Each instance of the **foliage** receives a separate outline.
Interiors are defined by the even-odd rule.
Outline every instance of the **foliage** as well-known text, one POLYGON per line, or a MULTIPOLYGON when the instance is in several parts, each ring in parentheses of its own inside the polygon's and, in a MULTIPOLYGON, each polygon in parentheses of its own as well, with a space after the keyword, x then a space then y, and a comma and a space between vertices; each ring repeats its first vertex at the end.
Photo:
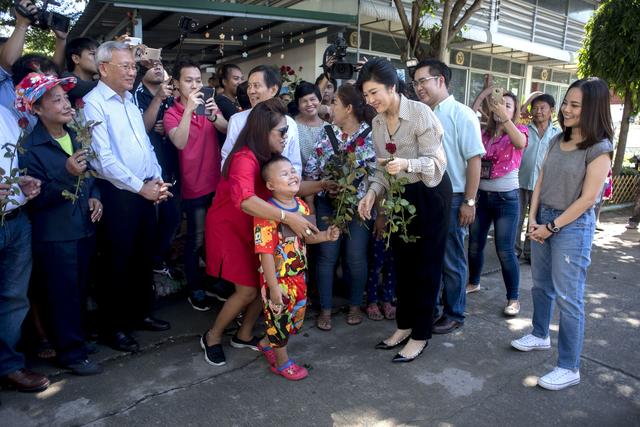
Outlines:
POLYGON ((28 122, 26 118, 20 118, 19 123, 22 130, 18 141, 14 143, 12 142, 3 144, 0 149, 4 150, 3 156, 10 159, 9 172, 0 168, 0 183, 4 184, 8 184, 10 188, 8 194, 4 199, 0 200, 0 225, 4 225, 5 219, 7 212, 6 210, 9 204, 19 204, 16 198, 21 192, 19 185, 20 175, 26 173, 26 169, 20 169, 14 166, 14 162, 18 163, 16 158, 18 154, 23 154, 24 150, 22 144, 27 134, 26 129, 28 122))
POLYGON ((578 53, 578 72, 581 77, 597 76, 607 81, 611 89, 625 100, 613 170, 615 176, 620 173, 623 163, 629 127, 629 117, 638 111, 640 107, 640 32, 637 27, 640 17, 640 0, 604 0, 600 5, 585 27, 586 34, 584 39, 583 46, 578 53))
MULTIPOLYGON (((78 99, 76 103, 76 113, 72 121, 69 125, 70 129, 76 133, 76 140, 81 144, 81 149, 85 151, 87 162, 96 157, 95 153, 92 147, 92 129, 102 122, 92 120, 88 121, 86 119, 83 112, 84 103, 82 99, 78 99)), ((62 195, 66 199, 71 200, 73 204, 77 201, 84 179, 89 177, 95 174, 95 172, 88 170, 83 174, 79 175, 77 181, 74 194, 67 190, 63 190, 62 195)))
POLYGON ((407 16, 403 0, 394 0, 395 5, 409 46, 408 51, 403 52, 404 58, 413 57, 422 60, 431 57, 443 59, 445 55, 446 47, 459 36, 464 27, 473 14, 480 9, 484 0, 474 0, 472 4, 467 7, 467 0, 412 0, 411 5, 411 22, 407 16), (442 22, 427 28, 424 24, 424 18, 428 16, 435 17, 440 6, 443 7, 442 22))
POLYGON ((334 154, 326 165, 324 171, 328 176, 331 181, 337 183, 338 187, 337 194, 332 199, 332 203, 334 210, 334 216, 322 218, 330 225, 333 225, 339 228, 342 233, 349 234, 349 225, 354 217, 359 218, 356 214, 359 201, 357 187, 357 176, 363 176, 367 174, 367 170, 363 166, 359 166, 356 158, 355 149, 352 143, 345 151, 334 152, 334 154))

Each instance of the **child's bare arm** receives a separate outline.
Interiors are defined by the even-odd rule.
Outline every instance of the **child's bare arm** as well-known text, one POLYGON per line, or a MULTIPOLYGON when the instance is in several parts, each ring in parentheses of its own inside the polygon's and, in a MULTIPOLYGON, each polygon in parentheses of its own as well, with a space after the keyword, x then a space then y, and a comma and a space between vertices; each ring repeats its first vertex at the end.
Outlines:
POLYGON ((273 254, 262 253, 260 256, 261 265, 264 277, 269 289, 269 304, 274 312, 274 314, 279 314, 283 308, 283 303, 281 291, 277 281, 274 258, 273 254))
POLYGON ((319 232, 305 238, 305 242, 309 244, 315 244, 330 241, 337 241, 340 235, 340 230, 336 227, 332 225, 327 230, 319 232))

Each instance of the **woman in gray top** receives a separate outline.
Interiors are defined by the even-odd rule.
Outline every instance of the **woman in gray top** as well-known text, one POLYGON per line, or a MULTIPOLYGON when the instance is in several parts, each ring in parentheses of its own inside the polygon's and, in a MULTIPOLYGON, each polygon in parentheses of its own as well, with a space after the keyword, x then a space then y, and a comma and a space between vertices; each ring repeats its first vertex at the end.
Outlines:
POLYGON ((583 296, 595 227, 594 206, 611 164, 613 131, 609 100, 609 91, 605 82, 597 77, 577 80, 570 87, 563 101, 558 118, 564 132, 555 137, 552 141, 532 196, 529 221, 529 235, 532 241, 531 248, 533 288, 532 293, 534 308, 532 333, 512 342, 512 346, 521 351, 541 350, 550 349, 549 327, 554 299, 560 311, 557 366, 538 380, 538 385, 549 390, 558 390, 580 383, 579 367, 584 331, 584 303, 583 296))

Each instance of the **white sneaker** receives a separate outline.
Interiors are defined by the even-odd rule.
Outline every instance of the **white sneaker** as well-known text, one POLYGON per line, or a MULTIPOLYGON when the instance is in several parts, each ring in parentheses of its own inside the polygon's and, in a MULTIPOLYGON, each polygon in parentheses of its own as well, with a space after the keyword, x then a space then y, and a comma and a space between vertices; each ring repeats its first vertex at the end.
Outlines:
POLYGON ((575 371, 558 367, 555 367, 554 370, 538 379, 538 385, 543 388, 550 390, 559 390, 578 384, 580 381, 580 375, 579 371, 575 371))
POLYGON ((535 336, 531 334, 526 335, 519 339, 511 341, 511 346, 521 351, 527 352, 534 350, 546 350, 550 348, 550 337, 542 339, 535 336))

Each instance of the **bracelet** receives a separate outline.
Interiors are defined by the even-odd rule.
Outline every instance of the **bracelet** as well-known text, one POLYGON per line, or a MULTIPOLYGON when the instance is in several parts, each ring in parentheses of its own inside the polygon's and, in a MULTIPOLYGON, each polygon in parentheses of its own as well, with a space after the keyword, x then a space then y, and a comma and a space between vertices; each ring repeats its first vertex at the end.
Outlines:
POLYGON ((545 225, 546 228, 549 232, 554 233, 554 231, 550 228, 550 224, 548 223, 546 224, 545 225))
POLYGON ((281 222, 285 223, 284 222, 286 217, 286 214, 284 210, 282 208, 280 211, 280 216, 281 222))
POLYGON ((213 118, 212 122, 214 123, 216 122, 218 118, 218 114, 214 114, 213 117, 213 118))

